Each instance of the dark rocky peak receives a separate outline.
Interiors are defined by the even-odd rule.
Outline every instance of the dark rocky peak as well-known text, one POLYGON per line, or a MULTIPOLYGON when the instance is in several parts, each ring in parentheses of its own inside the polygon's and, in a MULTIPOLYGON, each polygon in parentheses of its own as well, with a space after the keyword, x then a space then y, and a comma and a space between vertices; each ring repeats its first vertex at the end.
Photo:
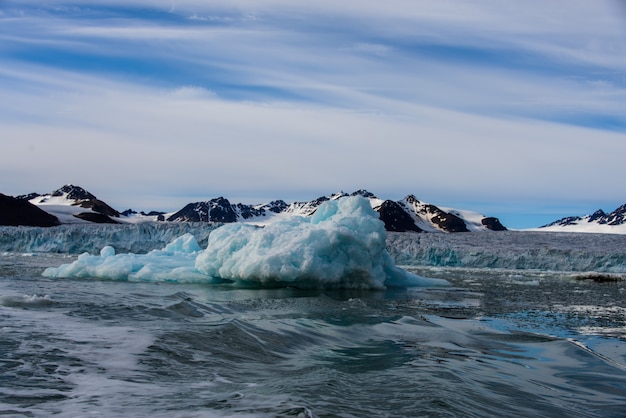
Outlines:
POLYGON ((240 218, 247 219, 254 217, 265 216, 266 210, 262 207, 256 207, 245 204, 239 203, 235 205, 235 209, 240 218))
POLYGON ((222 197, 217 197, 219 198, 212 199, 208 202, 210 206, 210 220, 213 222, 222 222, 226 223, 235 222, 237 219, 237 215, 235 211, 230 203, 226 198, 222 197))
POLYGON ((404 200, 408 203, 412 205, 422 205, 423 203, 419 200, 412 194, 411 195, 407 195, 404 200))
POLYGON ((285 201, 281 200, 275 200, 261 206, 261 208, 265 209, 275 213, 280 213, 282 212, 289 206, 285 201))
POLYGON ((244 219, 248 219, 252 217, 266 216, 267 212, 280 213, 287 209, 289 205, 282 200, 275 200, 265 204, 255 205, 247 205, 239 203, 236 205, 236 209, 240 217, 244 219))
POLYGON ((607 215, 606 214, 602 209, 599 209, 595 212, 589 217, 588 222, 592 222, 601 221, 606 218, 607 215))
POLYGON ((553 226, 561 226, 574 225, 578 222, 582 220, 582 218, 577 216, 573 216, 569 217, 566 217, 545 225, 541 227, 541 228, 553 226))
POLYGON ((309 202, 301 202, 304 203, 309 204, 316 207, 320 205, 325 202, 330 200, 330 198, 326 196, 322 196, 309 202))
POLYGON ((502 225, 498 218, 494 217, 486 217, 481 220, 482 225, 483 225, 488 229, 494 231, 507 231, 507 228, 502 225))
POLYGON ((616 209, 616 210, 611 213, 613 214, 619 214, 621 215, 626 214, 626 204, 624 204, 616 209))
POLYGON ((610 225, 620 225, 625 223, 626 221, 626 204, 621 206, 606 216, 606 222, 610 225))
POLYGON ((607 225, 612 226, 621 225, 626 223, 626 203, 608 214, 601 209, 599 209, 592 214, 583 217, 577 216, 571 216, 560 219, 546 225, 539 227, 542 228, 556 226, 573 226, 578 225, 581 221, 585 221, 588 223, 595 223, 599 225, 607 225))
POLYGON ((91 209, 95 212, 108 216, 119 217, 120 213, 114 209, 104 202, 98 199, 92 199, 80 201, 74 204, 81 207, 91 209))
POLYGON ((2 194, 0 194, 0 225, 13 226, 35 226, 46 227, 55 226, 60 224, 58 218, 44 211, 26 200, 2 194))
POLYGON ((410 205, 412 206, 416 213, 423 215, 428 215, 441 216, 447 214, 447 213, 436 206, 431 204, 425 203, 419 200, 413 195, 408 195, 404 200, 410 205))
POLYGON ((24 200, 28 201, 36 198, 41 196, 41 194, 37 193, 30 193, 28 194, 16 196, 17 199, 24 200))
POLYGON ((51 193, 51 196, 63 196, 65 193, 68 200, 84 201, 82 200, 96 200, 97 198, 92 194, 87 191, 81 187, 68 184, 58 189, 51 193))
POLYGON ((372 193, 364 189, 359 189, 351 194, 351 196, 361 196, 368 199, 377 199, 377 197, 372 193))
POLYGON ((385 200, 376 210, 379 214, 379 218, 384 222, 386 231, 405 232, 409 231, 420 232, 424 231, 416 225, 412 217, 406 212, 405 208, 398 203, 390 200, 385 200))
POLYGON ((404 200, 409 207, 418 217, 423 219, 442 231, 449 232, 470 232, 464 220, 455 214, 446 212, 434 205, 422 202, 413 195, 408 195, 404 200))
POLYGON ((285 211, 294 214, 304 216, 309 216, 313 214, 321 204, 325 202, 330 200, 327 196, 322 196, 314 200, 308 201, 294 202, 287 207, 285 211))
POLYGON ((177 212, 168 217, 166 220, 176 222, 208 222, 206 221, 228 223, 237 221, 237 215, 233 207, 228 200, 223 197, 219 197, 210 200, 210 201, 190 203, 177 212))
POLYGON ((342 191, 340 191, 333 194, 329 197, 329 200, 336 200, 345 197, 349 196, 348 194, 342 191))
POLYGON ((451 213, 447 213, 436 207, 432 205, 427 205, 436 208, 438 212, 429 220, 434 224, 438 226, 441 229, 447 232, 469 232, 466 224, 463 219, 451 213))

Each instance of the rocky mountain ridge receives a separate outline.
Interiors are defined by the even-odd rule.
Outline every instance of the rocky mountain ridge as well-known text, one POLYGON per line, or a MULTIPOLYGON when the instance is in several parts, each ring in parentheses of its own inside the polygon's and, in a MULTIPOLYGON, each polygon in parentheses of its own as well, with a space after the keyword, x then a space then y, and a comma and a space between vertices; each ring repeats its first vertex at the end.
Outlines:
POLYGON ((269 222, 278 217, 299 216, 310 216, 326 201, 357 195, 369 200, 373 209, 377 211, 387 230, 399 232, 463 232, 489 230, 500 231, 506 229, 497 218, 487 217, 473 212, 444 209, 417 199, 414 195, 410 195, 399 201, 380 199, 367 190, 358 190, 350 194, 343 192, 336 193, 309 201, 295 202, 289 204, 282 200, 275 200, 265 204, 253 205, 238 203, 234 204, 224 197, 218 197, 205 201, 189 203, 179 210, 172 213, 156 212, 138 213, 130 209, 120 213, 81 187, 72 185, 66 185, 61 188, 45 195, 35 193, 19 196, 15 199, 23 201, 57 217, 60 223, 94 222, 99 223, 175 222, 213 222, 220 223, 243 222, 262 224, 269 222))
POLYGON ((560 231, 593 232, 608 231, 618 229, 624 229, 626 232, 626 203, 608 214, 600 208, 591 215, 565 217, 543 226, 538 230, 560 231))
POLYGON ((45 211, 59 219, 60 223, 73 223, 79 220, 96 223, 118 223, 113 218, 120 218, 120 213, 109 205, 81 187, 69 184, 47 194, 32 193, 25 195, 17 196, 17 199, 27 202, 45 211))

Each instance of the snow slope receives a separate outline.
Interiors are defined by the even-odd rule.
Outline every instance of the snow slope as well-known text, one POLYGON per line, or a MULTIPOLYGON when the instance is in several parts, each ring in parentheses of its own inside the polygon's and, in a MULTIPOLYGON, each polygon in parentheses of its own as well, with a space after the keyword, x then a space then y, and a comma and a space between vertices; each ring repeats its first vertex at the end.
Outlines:
POLYGON ((577 216, 566 217, 536 229, 541 231, 564 232, 596 233, 613 234, 626 234, 626 203, 608 214, 600 209, 590 215, 586 215, 581 217, 577 216))

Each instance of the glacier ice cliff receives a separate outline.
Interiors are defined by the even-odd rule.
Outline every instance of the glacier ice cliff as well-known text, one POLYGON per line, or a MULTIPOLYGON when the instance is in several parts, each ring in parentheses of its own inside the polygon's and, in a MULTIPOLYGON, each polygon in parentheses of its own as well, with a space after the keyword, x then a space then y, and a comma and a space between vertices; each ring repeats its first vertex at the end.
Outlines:
POLYGON ((206 244, 210 232, 219 226, 219 224, 195 223, 155 223, 147 223, 118 225, 106 224, 71 224, 51 228, 35 227, 0 227, 0 251, 19 252, 26 253, 35 252, 78 254, 86 252, 96 254, 104 247, 109 245, 114 247, 117 252, 146 253, 153 250, 162 248, 176 238, 188 233, 192 234, 201 246, 206 244))
POLYGON ((419 234, 389 233, 387 241, 388 250, 398 265, 455 267, 470 268, 492 268, 516 270, 540 270, 545 271, 626 273, 626 236, 614 234, 600 234, 512 231, 503 231, 496 233, 446 234, 419 234))
MULTIPOLYGON (((534 269, 538 270, 583 272, 588 271, 626 274, 626 235, 515 231, 503 231, 496 233, 489 232, 454 234, 431 233, 427 234, 387 232, 386 249, 399 266, 433 266, 471 268, 534 269)), ((202 248, 206 247, 209 234, 218 226, 205 223, 145 223, 134 225, 66 225, 50 228, 26 227, 0 227, 0 252, 38 253, 43 252, 78 254, 85 252, 96 255, 106 246, 111 245, 117 253, 128 253, 143 254, 163 248, 169 243, 186 234, 192 234, 202 248)))
POLYGON ((390 286, 426 286, 447 284, 445 280, 424 278, 396 267, 386 248, 386 231, 383 223, 365 198, 356 196, 324 203, 311 217, 295 216, 276 221, 262 228, 244 224, 227 224, 216 229, 209 235, 207 248, 203 251, 192 234, 188 233, 175 239, 162 249, 156 249, 144 254, 117 254, 112 246, 106 245, 98 255, 82 254, 72 263, 46 269, 43 274, 49 277, 89 277, 116 280, 196 282, 207 283, 232 283, 238 286, 267 287, 290 286, 300 288, 347 288, 378 289, 390 286))

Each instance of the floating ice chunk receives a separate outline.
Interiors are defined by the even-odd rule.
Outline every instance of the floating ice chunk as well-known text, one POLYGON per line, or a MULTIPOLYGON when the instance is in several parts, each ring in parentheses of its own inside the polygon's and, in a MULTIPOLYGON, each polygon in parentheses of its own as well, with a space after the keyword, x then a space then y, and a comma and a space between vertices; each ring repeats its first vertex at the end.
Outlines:
POLYGON ((263 228, 242 224, 227 224, 211 233, 207 249, 197 257, 195 265, 198 271, 213 277, 253 286, 292 286, 302 288, 382 288, 386 286, 440 285, 447 283, 442 280, 424 279, 396 267, 386 249, 386 232, 383 223, 367 201, 360 196, 329 201, 319 207, 311 217, 294 217, 268 224, 263 228))
POLYGON ((111 246, 106 246, 100 251, 100 255, 103 259, 104 258, 110 257, 115 255, 115 249, 111 246))
POLYGON ((202 251, 192 234, 186 234, 169 243, 161 250, 154 250, 144 255, 130 254, 115 254, 113 247, 105 246, 97 257, 84 253, 73 263, 46 269, 43 274, 50 277, 89 277, 116 280, 199 282, 214 283, 229 282, 235 285, 263 287, 291 286, 301 288, 382 288, 386 286, 414 286, 447 284, 444 280, 422 278, 396 267, 386 248, 386 233, 384 225, 366 199, 357 196, 325 202, 311 217, 292 217, 277 221, 262 228, 240 223, 227 224, 210 233, 207 250, 202 251))
POLYGON ((201 250, 195 238, 190 234, 186 234, 174 240, 161 250, 155 250, 143 255, 129 253, 125 254, 115 254, 115 250, 109 246, 105 246, 101 251, 99 256, 90 255, 86 253, 80 255, 77 260, 69 264, 65 264, 55 268, 48 268, 43 272, 43 276, 54 277, 88 277, 115 280, 144 281, 213 282, 212 278, 198 272, 194 266, 196 256, 201 250))
POLYGON ((162 252, 173 255, 178 254, 192 254, 201 251, 201 249, 197 241, 193 235, 189 233, 177 238, 168 244, 166 246, 162 251, 162 252))

